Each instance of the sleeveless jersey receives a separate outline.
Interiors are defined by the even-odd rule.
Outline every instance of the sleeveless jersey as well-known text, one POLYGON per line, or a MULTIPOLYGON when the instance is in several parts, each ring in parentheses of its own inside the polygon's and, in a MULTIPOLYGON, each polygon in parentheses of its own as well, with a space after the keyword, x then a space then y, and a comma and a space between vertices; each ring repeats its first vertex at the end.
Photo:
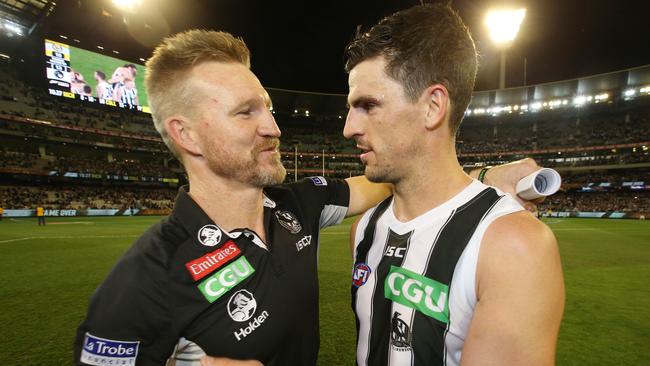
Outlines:
POLYGON ((352 294, 352 305, 357 321, 357 365, 459 365, 462 351, 477 300, 475 290, 476 268, 481 241, 488 226, 497 218, 523 209, 513 198, 475 180, 461 192, 441 205, 408 222, 399 222, 393 214, 393 199, 389 198, 364 214, 356 230, 352 294))

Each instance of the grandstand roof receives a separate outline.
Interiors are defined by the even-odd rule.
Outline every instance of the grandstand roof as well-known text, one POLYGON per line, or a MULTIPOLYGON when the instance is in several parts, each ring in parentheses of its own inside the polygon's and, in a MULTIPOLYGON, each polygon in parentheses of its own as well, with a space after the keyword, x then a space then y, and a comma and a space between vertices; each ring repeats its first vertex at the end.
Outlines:
MULTIPOLYGON (((279 1, 249 0, 245 1, 229 0, 216 1, 206 0, 141 0, 147 10, 128 15, 119 10, 108 0, 59 1, 44 30, 48 34, 63 34, 80 40, 79 47, 97 50, 96 45, 103 45, 106 51, 119 50, 121 57, 134 61, 147 57, 162 35, 196 27, 226 30, 243 37, 252 50, 253 68, 266 87, 339 93, 346 93, 346 77, 342 69, 342 50, 358 25, 366 27, 391 12, 420 2, 416 0, 339 0, 319 1, 289 0, 279 1)), ((650 48, 644 46, 644 39, 650 32, 646 9, 641 1, 581 0, 521 0, 528 12, 518 39, 508 55, 508 87, 523 85, 523 58, 527 58, 527 85, 568 79, 650 64, 650 48)), ((495 89, 498 84, 498 53, 488 39, 482 22, 483 16, 493 1, 451 0, 453 5, 470 27, 482 56, 477 90, 495 89)))

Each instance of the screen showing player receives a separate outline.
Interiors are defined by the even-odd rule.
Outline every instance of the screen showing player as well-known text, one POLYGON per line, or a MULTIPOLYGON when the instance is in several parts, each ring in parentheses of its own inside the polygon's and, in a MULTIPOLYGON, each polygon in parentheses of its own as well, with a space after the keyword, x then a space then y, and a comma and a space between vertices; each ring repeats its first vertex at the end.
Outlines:
POLYGON ((49 93, 53 95, 118 107, 134 109, 145 112, 150 113, 144 86, 144 66, 71 46, 60 42, 45 39, 46 73, 49 93))

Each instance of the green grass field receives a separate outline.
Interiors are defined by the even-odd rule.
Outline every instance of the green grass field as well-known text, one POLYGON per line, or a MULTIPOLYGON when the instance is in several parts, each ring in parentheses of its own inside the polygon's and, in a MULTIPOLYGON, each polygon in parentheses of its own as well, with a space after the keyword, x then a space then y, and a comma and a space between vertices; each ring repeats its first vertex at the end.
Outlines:
MULTIPOLYGON (((125 217, 121 218, 88 218, 48 219, 48 227, 37 227, 35 219, 12 220, 5 218, 0 224, 0 365, 71 365, 71 346, 75 329, 84 316, 89 296, 133 240, 160 217, 125 217)), ((583 219, 553 219, 546 221, 554 231, 560 244, 567 292, 566 308, 558 348, 557 365, 647 365, 650 357, 650 223, 642 221, 583 219)), ((323 231, 320 265, 321 297, 321 342, 320 365, 352 365, 354 361, 354 323, 349 301, 350 261, 347 245, 347 232, 350 223, 349 219, 343 224, 323 231)))

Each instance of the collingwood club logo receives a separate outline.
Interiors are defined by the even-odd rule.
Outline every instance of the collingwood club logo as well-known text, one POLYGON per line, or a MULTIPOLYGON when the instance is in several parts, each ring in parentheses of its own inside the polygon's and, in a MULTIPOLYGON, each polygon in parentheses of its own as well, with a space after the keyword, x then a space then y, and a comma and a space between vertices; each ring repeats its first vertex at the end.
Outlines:
POLYGON ((294 214, 289 211, 275 211, 275 215, 279 223, 292 234, 297 234, 302 230, 302 226, 294 214))
POLYGON ((257 306, 256 300, 252 294, 248 291, 243 289, 234 293, 230 298, 228 302, 228 312, 230 317, 234 320, 238 322, 243 322, 248 320, 252 317, 256 310, 257 306))
POLYGON ((399 316, 402 315, 398 312, 394 312, 393 316, 391 320, 391 345, 398 351, 411 351, 411 333, 410 328, 407 323, 402 320, 399 316))
POLYGON ((199 230, 198 235, 198 239, 200 243, 206 246, 215 246, 220 242, 222 237, 222 233, 220 229, 215 225, 210 224, 204 226, 199 230))

